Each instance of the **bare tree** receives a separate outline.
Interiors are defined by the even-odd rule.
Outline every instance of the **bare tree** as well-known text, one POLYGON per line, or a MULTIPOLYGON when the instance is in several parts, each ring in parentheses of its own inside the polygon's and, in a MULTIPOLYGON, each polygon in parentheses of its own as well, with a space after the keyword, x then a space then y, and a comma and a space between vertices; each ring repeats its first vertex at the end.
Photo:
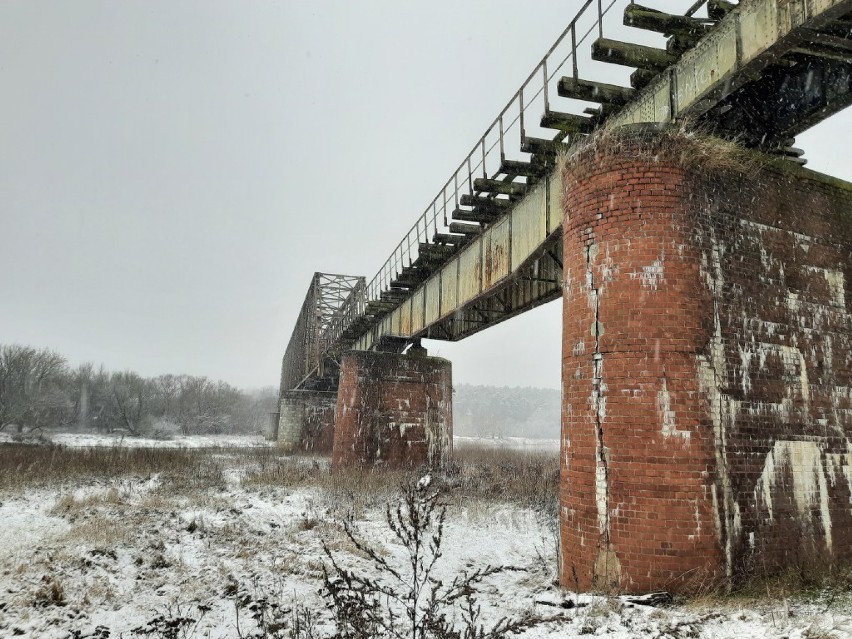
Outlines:
POLYGON ((110 376, 109 387, 109 421, 112 428, 124 428, 133 435, 140 435, 148 424, 150 417, 148 410, 152 397, 152 385, 148 380, 133 372, 127 371, 119 373, 114 373, 110 376))
POLYGON ((47 349, 36 349, 20 345, 2 345, 0 349, 0 430, 11 425, 21 432, 26 428, 40 428, 63 425, 73 410, 62 387, 67 371, 65 359, 58 354, 47 349))
POLYGON ((188 376, 177 377, 178 391, 174 401, 173 419, 179 424, 184 434, 215 433, 231 430, 234 413, 244 399, 243 393, 224 382, 215 382, 206 377, 188 376))
POLYGON ((87 363, 70 370, 63 357, 52 351, 16 345, 0 345, 0 430, 12 426, 20 430, 38 428, 56 428, 73 425, 81 429, 96 428, 102 431, 124 429, 133 434, 139 434, 160 420, 178 425, 185 434, 216 433, 251 430, 261 423, 258 413, 273 411, 277 393, 273 392, 268 396, 249 395, 221 381, 213 381, 206 377, 181 375, 162 375, 150 380, 132 372, 113 373, 87 363))

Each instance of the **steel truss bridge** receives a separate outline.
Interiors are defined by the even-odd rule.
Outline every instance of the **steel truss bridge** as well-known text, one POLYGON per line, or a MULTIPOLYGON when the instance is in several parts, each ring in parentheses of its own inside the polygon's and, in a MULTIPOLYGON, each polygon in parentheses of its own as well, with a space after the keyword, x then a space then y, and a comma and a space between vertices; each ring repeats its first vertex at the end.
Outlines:
POLYGON ((350 349, 400 350, 419 338, 458 340, 561 296, 562 268, 560 182, 553 172, 558 155, 598 129, 638 123, 664 123, 687 120, 715 134, 803 165, 802 152, 793 147, 793 137, 852 103, 852 0, 700 0, 676 14, 622 0, 586 0, 575 16, 436 194, 373 278, 315 273, 283 358, 280 390, 335 388, 339 354, 350 349), (597 62, 634 69, 624 85, 600 82, 597 62), (659 47, 630 41, 631 37, 647 42, 649 32, 657 35, 659 47))

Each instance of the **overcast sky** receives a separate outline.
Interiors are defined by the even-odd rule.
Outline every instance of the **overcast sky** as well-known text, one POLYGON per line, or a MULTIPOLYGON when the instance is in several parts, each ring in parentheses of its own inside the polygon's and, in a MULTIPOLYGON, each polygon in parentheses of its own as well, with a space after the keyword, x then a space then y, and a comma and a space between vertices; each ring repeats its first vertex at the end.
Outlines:
MULTIPOLYGON (((362 1, 80 1, 2 0, 0 8, 0 341, 54 348, 75 364, 90 361, 151 376, 167 372, 206 375, 243 387, 277 385, 281 358, 312 274, 316 271, 372 276, 581 4, 564 0, 362 1)), ((456 382, 559 387, 560 305, 557 301, 457 344, 427 342, 431 351, 453 359, 456 382)), ((798 139, 813 168, 852 180, 852 165, 845 150, 852 117, 847 111, 798 139)))

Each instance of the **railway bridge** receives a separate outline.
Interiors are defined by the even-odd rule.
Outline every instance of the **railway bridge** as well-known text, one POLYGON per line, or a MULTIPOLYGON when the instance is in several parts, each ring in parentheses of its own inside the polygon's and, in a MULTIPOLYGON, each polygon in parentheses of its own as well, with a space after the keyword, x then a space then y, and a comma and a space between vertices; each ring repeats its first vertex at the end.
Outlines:
POLYGON ((549 301, 563 299, 560 583, 574 589, 671 590, 799 565, 833 564, 852 560, 852 185, 808 170, 794 137, 852 103, 852 0, 701 0, 678 13, 618 0, 588 0, 427 206, 373 278, 316 273, 283 358, 277 436, 281 446, 331 452, 333 469, 351 465, 443 464, 452 451, 450 362, 426 355, 420 339, 459 340, 549 301), (628 86, 606 81, 606 63, 633 68, 628 86))

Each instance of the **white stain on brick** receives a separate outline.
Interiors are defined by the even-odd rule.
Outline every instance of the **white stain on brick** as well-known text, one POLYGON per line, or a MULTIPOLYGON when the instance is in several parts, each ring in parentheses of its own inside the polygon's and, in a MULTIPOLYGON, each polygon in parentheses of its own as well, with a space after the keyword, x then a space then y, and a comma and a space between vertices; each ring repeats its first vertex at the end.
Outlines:
POLYGON ((823 268, 810 265, 805 265, 802 269, 816 275, 821 275, 827 283, 832 304, 841 308, 845 308, 845 277, 843 272, 839 270, 823 268))
POLYGON ((601 280, 598 287, 600 290, 608 283, 612 282, 619 271, 619 265, 615 263, 609 252, 609 248, 607 248, 607 253, 605 258, 601 262, 600 270, 601 280))
POLYGON ((651 265, 643 266, 641 271, 634 271, 628 274, 632 280, 639 279, 643 288, 650 289, 656 291, 659 285, 664 279, 664 265, 662 257, 654 261, 651 265))
POLYGON ((597 514, 599 530, 601 534, 606 534, 608 530, 608 515, 607 511, 608 505, 608 495, 607 468, 601 459, 598 459, 595 474, 595 489, 597 514))
MULTIPOLYGON (((599 252, 599 245, 593 244, 586 248, 586 283, 589 307, 594 311, 594 320, 591 327, 591 332, 594 342, 592 389, 588 401, 594 417, 596 450, 595 491, 596 506, 599 532, 609 541, 608 454, 603 437, 603 425, 606 418, 606 386, 603 380, 603 355, 600 351, 600 337, 603 333, 603 326, 600 320, 600 297, 607 282, 596 282, 594 265, 599 252)), ((608 275, 612 277, 612 270, 608 269, 608 275)))
POLYGON ((708 400, 714 431, 714 447, 717 478, 712 487, 712 496, 717 536, 724 549, 726 561, 726 572, 729 577, 733 574, 734 540, 739 538, 741 533, 741 519, 739 505, 734 496, 727 460, 727 429, 734 426, 736 415, 739 409, 739 403, 724 393, 722 382, 727 376, 724 342, 721 328, 720 301, 723 296, 724 278, 722 268, 722 259, 725 253, 725 246, 719 242, 711 228, 709 236, 710 251, 701 253, 700 273, 714 300, 713 318, 715 331, 710 341, 707 355, 699 354, 697 358, 699 387, 708 400))
POLYGON ((836 486, 841 476, 845 479, 850 493, 850 497, 849 502, 850 512, 852 512, 852 443, 847 441, 845 453, 832 453, 826 455, 826 467, 831 469, 830 478, 832 486, 836 486))
MULTIPOLYGON (((798 393, 807 407, 810 397, 810 386, 806 361, 800 349, 794 346, 789 346, 764 342, 759 342, 754 345, 754 351, 751 355, 757 355, 760 369, 764 371, 768 358, 772 356, 780 360, 784 369, 784 377, 786 382, 788 399, 792 399, 798 386, 798 393)), ((743 357, 743 348, 740 346, 741 360, 743 357)), ((742 370, 745 377, 747 369, 742 370)), ((744 391, 746 383, 744 380, 744 391)))
POLYGON ((738 345, 740 360, 743 395, 747 396, 751 389, 751 375, 750 371, 751 367, 751 362, 755 355, 753 348, 747 348, 741 345, 738 345))
POLYGON ((798 313, 800 309, 800 303, 798 294, 790 291, 788 291, 787 296, 787 308, 794 313, 798 313))
POLYGON ((783 230, 778 227, 768 225, 742 218, 740 218, 740 224, 745 227, 755 230, 761 235, 765 232, 768 232, 772 234, 780 232, 791 236, 797 240, 803 250, 807 251, 807 245, 815 240, 813 237, 799 233, 783 230))
POLYGON ((843 272, 838 270, 825 269, 823 274, 830 288, 835 304, 844 309, 846 304, 845 295, 845 277, 843 272))
POLYGON ((818 507, 828 549, 832 548, 832 528, 826 470, 822 460, 822 454, 816 442, 804 441, 778 440, 766 457, 760 479, 755 490, 755 500, 764 504, 772 521, 775 517, 772 498, 772 493, 778 483, 784 485, 783 491, 791 490, 799 516, 803 520, 809 519, 813 507, 818 507), (785 485, 782 478, 787 471, 792 479, 792 487, 785 485))
POLYGON ((656 405, 662 428, 661 432, 664 437, 668 438, 673 436, 688 440, 691 435, 690 431, 677 429, 675 412, 671 408, 671 397, 667 387, 667 382, 665 378, 662 379, 662 388, 658 391, 656 405))

